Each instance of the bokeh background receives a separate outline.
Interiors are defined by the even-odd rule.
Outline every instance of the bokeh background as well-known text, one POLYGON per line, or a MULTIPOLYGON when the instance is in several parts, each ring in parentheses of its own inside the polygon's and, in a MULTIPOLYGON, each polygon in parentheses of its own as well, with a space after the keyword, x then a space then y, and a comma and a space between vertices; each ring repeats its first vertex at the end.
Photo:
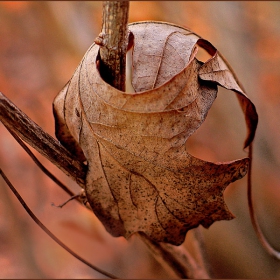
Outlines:
MULTIPOLYGON (((177 1, 142 2, 132 1, 130 5, 129 22, 145 20, 157 20, 175 23, 189 28, 211 42, 228 60, 256 107, 259 115, 259 123, 254 145, 253 176, 253 192, 258 218, 265 234, 272 245, 280 251, 280 126, 280 2, 276 1, 177 1)), ((52 114, 52 100, 69 79, 86 51, 100 31, 102 22, 102 1, 4 2, 0 4, 0 90, 48 133, 54 136, 54 122, 52 114)), ((92 213, 73 201, 61 209, 52 207, 50 203, 60 204, 69 197, 40 171, 2 125, 0 125, 0 165, 30 207, 47 227, 70 247, 83 257, 100 267, 123 278, 168 278, 167 274, 153 258, 140 240, 133 238, 128 242, 122 238, 111 237, 92 213)), ((1 178, 0 180, 0 278, 99 278, 103 277, 75 259, 56 244, 31 220, 1 178)), ((203 229, 206 253, 212 270, 212 275, 217 278, 280 278, 280 263, 267 255, 259 244, 250 222, 246 194, 246 177, 228 187, 225 193, 226 202, 237 219, 217 222, 207 230, 203 229)), ((218 96, 204 124, 188 141, 189 153, 202 159, 216 162, 231 160, 247 156, 242 146, 246 133, 244 118, 235 96, 232 92, 220 89, 218 96)), ((78 192, 79 188, 59 170, 39 155, 41 162, 74 191, 78 192)), ((191 240, 188 234, 185 246, 191 246, 191 240)))

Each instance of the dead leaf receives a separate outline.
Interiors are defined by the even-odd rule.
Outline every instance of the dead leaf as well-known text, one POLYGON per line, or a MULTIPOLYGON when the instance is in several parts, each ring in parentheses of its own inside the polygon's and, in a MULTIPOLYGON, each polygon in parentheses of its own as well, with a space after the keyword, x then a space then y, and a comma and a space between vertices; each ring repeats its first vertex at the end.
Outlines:
POLYGON ((242 109, 244 113, 248 131, 246 139, 244 145, 244 149, 250 145, 254 138, 258 122, 258 116, 254 105, 247 96, 239 83, 237 78, 229 65, 226 61, 213 45, 207 41, 199 38, 197 44, 202 47, 209 52, 209 54, 213 55, 212 59, 211 59, 200 68, 199 73, 200 78, 206 81, 213 81, 225 88, 236 92, 238 100, 242 109))
MULTIPOLYGON (((215 60, 218 53, 212 45, 189 30, 171 24, 158 22, 141 22, 128 25, 134 36, 133 59, 133 74, 132 83, 136 93, 121 92, 103 81, 98 71, 99 47, 94 44, 90 47, 68 84, 55 99, 54 108, 56 123, 56 133, 60 141, 82 159, 84 155, 88 162, 88 171, 86 181, 86 191, 88 200, 95 214, 113 236, 123 236, 127 238, 135 232, 142 231, 155 241, 171 243, 177 245, 182 243, 188 230, 201 224, 208 228, 214 221, 231 219, 234 217, 229 211, 223 199, 223 192, 228 184, 243 177, 248 170, 249 158, 223 163, 212 163, 195 158, 187 152, 185 142, 202 123, 217 95, 217 84, 235 90, 243 99, 245 105, 254 108, 253 104, 234 82, 234 76, 222 73, 223 81, 216 71, 224 71, 215 60), (205 44, 205 48, 213 57, 204 64, 195 58, 198 45, 205 44)), ((244 111, 250 135, 254 135, 256 125, 251 125, 251 120, 257 117, 256 111, 244 111)))

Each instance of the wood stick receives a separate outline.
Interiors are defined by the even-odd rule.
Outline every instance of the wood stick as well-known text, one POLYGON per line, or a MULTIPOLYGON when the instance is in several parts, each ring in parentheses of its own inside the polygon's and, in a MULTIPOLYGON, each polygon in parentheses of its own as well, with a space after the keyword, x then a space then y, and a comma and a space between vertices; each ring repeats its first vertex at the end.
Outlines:
POLYGON ((102 31, 99 36, 95 41, 100 47, 100 58, 101 56, 100 72, 104 80, 111 85, 116 88, 120 90, 125 91, 125 82, 126 60, 126 56, 128 41, 128 36, 127 27, 128 19, 129 1, 103 1, 103 22, 102 31))
POLYGON ((47 133, 18 108, 5 96, 0 92, 0 120, 8 129, 12 131, 54 164, 66 174, 79 184, 83 188, 84 188, 86 172, 86 166, 80 162, 73 159, 73 157, 60 143, 47 133))

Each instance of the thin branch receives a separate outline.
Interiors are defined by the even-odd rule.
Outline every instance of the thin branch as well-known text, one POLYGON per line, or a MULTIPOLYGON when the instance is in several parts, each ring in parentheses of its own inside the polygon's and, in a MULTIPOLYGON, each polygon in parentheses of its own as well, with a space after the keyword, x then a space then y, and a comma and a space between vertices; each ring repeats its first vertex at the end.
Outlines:
MULTIPOLYGON (((247 190, 247 194, 249 209, 251 221, 257 236, 261 244, 268 254, 275 258, 275 259, 280 260, 280 252, 273 248, 267 240, 263 233, 256 216, 254 209, 254 207, 252 195, 252 184, 251 180, 252 174, 252 161, 251 159, 249 166, 248 175, 247 175, 248 180, 247 185, 248 185, 247 190)), ((250 144, 249 147, 249 158, 252 159, 252 153, 253 153, 252 149, 252 144, 250 144)))
POLYGON ((60 187, 68 194, 71 196, 72 196, 76 195, 65 185, 58 179, 46 168, 42 165, 42 164, 36 157, 22 140, 17 135, 17 134, 8 127, 6 127, 9 132, 19 144, 27 153, 34 162, 42 171, 44 173, 60 187))
POLYGON ((197 261, 203 271, 204 270, 209 276, 209 278, 212 278, 213 272, 211 266, 207 257, 206 246, 205 238, 204 237, 202 231, 202 226, 200 225, 199 227, 195 228, 192 230, 193 236, 192 244, 194 248, 197 261))
MULTIPOLYGON (((85 203, 86 199, 86 197, 84 189, 84 185, 79 185, 82 186, 82 190, 79 194, 75 194, 64 184, 58 179, 41 163, 27 146, 14 131, 11 130, 10 127, 6 127, 6 128, 9 132, 20 145, 27 153, 34 162, 45 175, 46 175, 55 183, 61 188, 68 194, 71 196, 67 201, 57 206, 61 208, 65 205, 70 201, 74 199, 78 202, 85 206, 87 208, 91 210, 92 210, 89 204, 90 203, 85 203)), ((81 168, 83 168, 82 164, 81 163, 81 168)), ((55 206, 57 205, 52 204, 55 206)), ((82 180, 83 179, 79 180, 82 181, 82 180)))
POLYGON ((103 22, 102 31, 96 39, 95 41, 100 47, 100 56, 101 60, 100 67, 100 71, 101 75, 105 81, 114 87, 120 90, 125 91, 125 81, 126 59, 126 55, 128 42, 128 38, 127 25, 128 21, 129 1, 103 1, 103 22))
POLYGON ((51 237, 52 239, 69 253, 77 259, 96 271, 110 278, 114 279, 118 279, 119 278, 115 276, 93 265, 81 257, 73 251, 67 246, 50 231, 48 229, 36 216, 27 205, 23 199, 9 180, 1 169, 0 170, 0 174, 11 190, 17 198, 26 211, 30 216, 43 231, 47 233, 47 235, 51 237))
POLYGON ((210 278, 208 274, 205 269, 199 266, 195 260, 185 248, 181 246, 176 246, 166 243, 160 243, 152 241, 148 236, 141 232, 138 233, 138 235, 141 239, 147 246, 152 253, 155 258, 165 269, 169 273, 171 277, 175 278, 177 277, 185 279, 208 279, 210 278))
POLYGON ((86 173, 86 166, 80 162, 76 160, 74 160, 72 155, 56 140, 47 133, 43 131, 41 127, 34 122, 25 114, 18 108, 6 97, 0 92, 0 120, 9 131, 12 131, 54 164, 66 174, 79 184, 84 189, 84 185, 86 173))

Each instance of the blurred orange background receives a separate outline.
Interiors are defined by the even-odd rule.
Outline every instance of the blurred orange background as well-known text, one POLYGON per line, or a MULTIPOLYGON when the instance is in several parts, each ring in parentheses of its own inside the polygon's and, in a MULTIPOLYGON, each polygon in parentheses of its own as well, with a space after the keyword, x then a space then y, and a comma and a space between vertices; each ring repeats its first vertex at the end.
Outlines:
MULTIPOLYGON (((173 1, 145 2, 131 1, 130 6, 129 22, 148 20, 157 20, 170 22, 189 28, 211 42, 228 60, 256 107, 259 115, 259 123, 254 145, 253 176, 253 194, 259 221, 270 243, 280 251, 280 144, 280 131, 279 127, 280 107, 280 1, 173 1)), ((102 2, 98 1, 31 1, 10 2, 2 1, 0 5, 0 90, 48 133, 54 136, 54 120, 52 114, 52 100, 69 79, 88 48, 101 30, 102 20, 102 2)), ((122 278, 169 278, 166 273, 150 254, 141 241, 134 238, 128 241, 122 238, 112 238, 92 213, 73 201, 61 209, 51 206, 52 202, 59 205, 69 197, 39 170, 28 156, 1 124, 0 126, 0 166, 34 212, 48 228, 78 254, 100 267, 122 278)), ((0 178, 0 278, 103 278, 100 274, 90 269, 67 253, 49 238, 31 219, 9 190, 4 181, 0 178)), ((250 222, 246 195, 246 178, 229 185, 225 193, 226 202, 237 219, 217 222, 207 230, 203 229, 206 245, 206 252, 214 278, 280 278, 280 264, 265 253, 257 239, 250 222)), ((187 141, 191 155, 214 162, 233 160, 247 155, 242 148, 246 134, 245 121, 234 94, 219 88, 218 97, 210 111, 204 125, 187 141)), ((49 162, 35 152, 41 162, 74 191, 78 193, 79 187, 49 162)), ((186 247, 192 240, 187 235, 186 247)))

